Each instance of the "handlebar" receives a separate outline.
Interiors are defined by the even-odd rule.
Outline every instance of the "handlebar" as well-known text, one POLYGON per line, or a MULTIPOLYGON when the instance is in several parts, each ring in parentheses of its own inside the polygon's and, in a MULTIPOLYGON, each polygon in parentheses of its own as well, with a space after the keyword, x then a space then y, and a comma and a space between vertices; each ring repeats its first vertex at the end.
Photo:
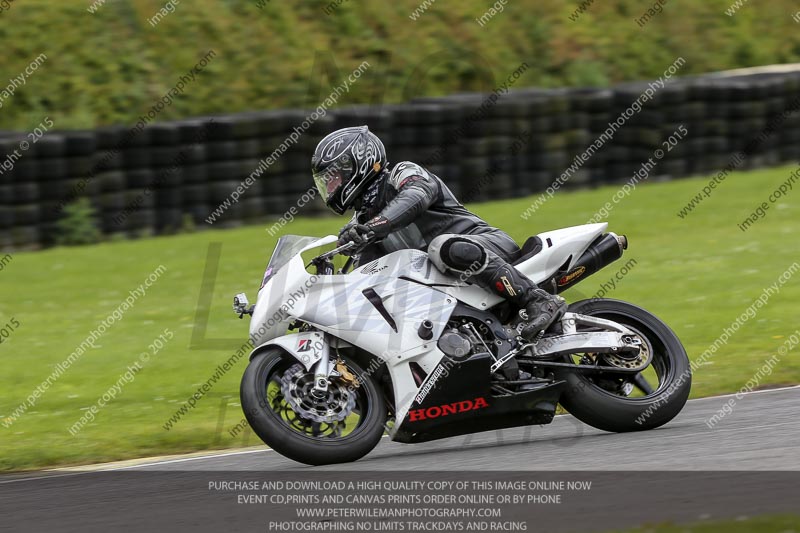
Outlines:
POLYGON ((316 262, 330 259, 341 253, 350 250, 358 245, 354 242, 349 242, 341 246, 337 247, 330 251, 322 254, 318 256, 311 260, 311 264, 316 262))
MULTIPOLYGON (((334 268, 331 259, 335 256, 358 246, 355 242, 349 242, 332 250, 322 254, 312 259, 306 267, 315 266, 318 274, 334 274, 334 268)), ((352 265, 352 257, 350 257, 347 263, 338 273, 345 273, 348 268, 352 265)))

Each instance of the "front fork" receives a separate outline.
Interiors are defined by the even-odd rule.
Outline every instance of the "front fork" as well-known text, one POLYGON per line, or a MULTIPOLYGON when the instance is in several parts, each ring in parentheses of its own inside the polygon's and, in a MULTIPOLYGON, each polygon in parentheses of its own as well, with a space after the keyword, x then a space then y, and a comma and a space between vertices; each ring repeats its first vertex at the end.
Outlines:
MULTIPOLYGON (((329 383, 328 377, 333 370, 330 360, 330 337, 325 333, 321 357, 314 368, 314 385, 313 392, 320 396, 327 392, 329 383)), ((329 275, 334 273, 334 267, 333 263, 329 257, 328 256, 317 258, 310 263, 316 267, 317 275, 329 275)))
POLYGON ((314 391, 319 394, 327 392, 329 381, 328 377, 332 371, 332 367, 330 363, 330 345, 327 333, 322 348, 322 354, 320 359, 314 367, 314 391))

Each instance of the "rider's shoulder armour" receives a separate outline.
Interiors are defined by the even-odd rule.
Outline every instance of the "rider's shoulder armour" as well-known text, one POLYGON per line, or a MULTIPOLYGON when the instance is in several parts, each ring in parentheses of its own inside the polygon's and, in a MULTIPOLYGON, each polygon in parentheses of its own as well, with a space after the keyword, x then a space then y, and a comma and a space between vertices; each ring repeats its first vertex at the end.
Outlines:
POLYGON ((408 161, 404 161, 394 165, 388 178, 388 183, 396 190, 400 189, 411 182, 420 180, 428 182, 432 181, 432 176, 428 171, 418 164, 408 161))

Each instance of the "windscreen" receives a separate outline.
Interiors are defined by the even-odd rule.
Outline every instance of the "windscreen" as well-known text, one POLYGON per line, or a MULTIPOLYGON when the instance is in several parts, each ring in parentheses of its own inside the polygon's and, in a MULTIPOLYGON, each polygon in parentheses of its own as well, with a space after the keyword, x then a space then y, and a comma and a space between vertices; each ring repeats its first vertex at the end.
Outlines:
POLYGON ((266 284, 268 280, 284 266, 301 250, 305 247, 318 240, 318 237, 288 235, 280 238, 268 264, 262 280, 261 289, 266 284))

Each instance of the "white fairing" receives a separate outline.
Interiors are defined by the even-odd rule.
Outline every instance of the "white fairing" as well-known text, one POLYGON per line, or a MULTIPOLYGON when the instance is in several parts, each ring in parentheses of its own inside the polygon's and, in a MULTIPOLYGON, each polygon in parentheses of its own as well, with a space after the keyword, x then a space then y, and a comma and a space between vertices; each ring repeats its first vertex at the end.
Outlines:
POLYGON ((311 371, 314 364, 318 362, 329 349, 322 333, 317 331, 304 332, 286 335, 279 337, 269 344, 281 347, 303 364, 307 371, 311 371))
MULTIPOLYGON (((266 345, 280 345, 304 363, 307 369, 319 358, 315 341, 311 353, 299 354, 297 346, 307 347, 307 340, 318 341, 319 332, 312 340, 307 334, 286 335, 287 327, 295 318, 308 323, 329 335, 361 348, 385 361, 393 382, 397 422, 391 434, 398 429, 419 389, 412 376, 409 363, 416 362, 430 375, 445 355, 437 348, 437 340, 443 331, 458 301, 479 309, 487 309, 503 299, 436 269, 424 251, 400 250, 362 266, 349 274, 317 276, 308 273, 300 253, 336 242, 336 236, 327 236, 304 247, 271 277, 259 292, 250 326, 250 336, 257 350, 266 345), (423 340, 417 331, 425 319, 433 324, 431 340, 423 340), (376 297, 388 316, 384 317, 369 296, 376 297)), ((539 235, 543 244, 542 251, 516 267, 535 282, 545 281, 566 264, 568 269, 607 228, 606 222, 546 232, 539 235)))
MULTIPOLYGON (((444 356, 436 344, 456 304, 456 300, 442 291, 388 274, 403 269, 411 274, 414 265, 424 269, 429 262, 425 253, 406 250, 387 256, 388 266, 375 273, 356 271, 346 275, 315 276, 308 273, 299 253, 284 267, 271 277, 259 292, 250 326, 250 335, 257 350, 266 345, 280 345, 297 358, 296 346, 300 339, 295 335, 285 335, 288 325, 295 319, 300 319, 331 335, 368 351, 386 362, 395 387, 395 404, 403 410, 397 414, 401 421, 418 390, 408 364, 413 361, 430 373, 444 356), (369 289, 375 291, 394 323, 394 329, 365 296, 364 291, 369 289), (424 319, 433 323, 432 340, 423 340, 417 332, 424 319), (409 253, 416 253, 418 261, 409 264, 409 253)), ((300 251, 335 242, 337 237, 326 237, 300 251)))
POLYGON ((570 270, 581 255, 587 250, 591 243, 606 231, 608 224, 604 223, 589 224, 565 228, 542 233, 538 235, 543 244, 543 250, 531 258, 517 265, 515 267, 537 284, 550 277, 563 266, 567 264, 566 270, 570 270))

